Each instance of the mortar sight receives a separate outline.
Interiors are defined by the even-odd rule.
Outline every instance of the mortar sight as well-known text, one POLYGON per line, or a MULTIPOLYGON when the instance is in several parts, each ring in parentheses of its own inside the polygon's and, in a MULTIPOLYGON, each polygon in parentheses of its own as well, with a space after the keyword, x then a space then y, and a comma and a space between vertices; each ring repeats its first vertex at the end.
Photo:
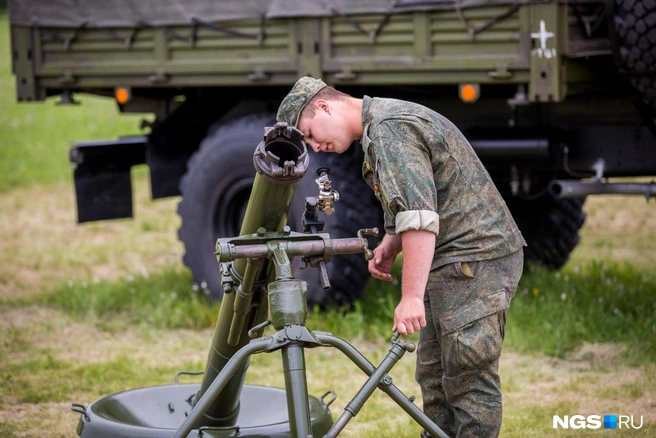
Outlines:
POLYGON ((303 134, 298 130, 284 123, 278 123, 274 126, 265 128, 264 139, 257 147, 253 158, 255 169, 268 180, 275 183, 289 184, 297 182, 306 172, 309 164, 307 149, 303 142, 303 134))

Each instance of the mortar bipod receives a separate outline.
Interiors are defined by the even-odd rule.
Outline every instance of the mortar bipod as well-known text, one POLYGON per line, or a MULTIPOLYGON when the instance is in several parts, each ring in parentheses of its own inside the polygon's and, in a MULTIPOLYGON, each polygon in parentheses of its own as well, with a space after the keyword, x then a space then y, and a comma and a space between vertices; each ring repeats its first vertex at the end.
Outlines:
POLYGON ((296 438, 312 437, 304 349, 329 345, 340 350, 366 374, 370 377, 346 407, 345 411, 324 437, 336 437, 359 411, 377 387, 387 394, 420 425, 435 437, 446 437, 443 431, 436 425, 413 403, 414 397, 408 398, 393 384, 388 372, 407 351, 414 351, 415 345, 399 339, 398 334, 394 334, 391 348, 378 367, 374 367, 358 350, 343 340, 325 332, 312 332, 305 326, 307 317, 306 281, 294 279, 290 256, 320 257, 326 261, 334 254, 349 254, 363 252, 368 247, 364 235, 377 233, 377 229, 360 230, 358 238, 333 239, 327 234, 305 234, 292 232, 286 226, 282 233, 260 231, 252 235, 217 240, 217 258, 222 265, 223 272, 230 272, 230 263, 241 258, 256 259, 269 258, 275 267, 275 279, 267 285, 271 320, 248 331, 250 336, 258 336, 266 325, 272 324, 277 331, 272 335, 253 339, 234 354, 198 400, 188 416, 173 437, 186 438, 225 386, 250 356, 257 353, 281 350, 291 437, 296 438))

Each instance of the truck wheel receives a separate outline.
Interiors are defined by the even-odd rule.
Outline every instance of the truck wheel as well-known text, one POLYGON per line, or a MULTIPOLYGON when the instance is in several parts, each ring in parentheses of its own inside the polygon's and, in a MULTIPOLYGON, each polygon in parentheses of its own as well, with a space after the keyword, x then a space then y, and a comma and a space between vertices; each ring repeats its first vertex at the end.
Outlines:
POLYGON ((614 25, 614 38, 616 57, 619 62, 621 71, 627 75, 630 82, 639 95, 642 102, 652 113, 656 108, 656 0, 613 0, 614 14, 611 21, 614 25))
POLYGON ((534 200, 524 200, 516 198, 510 198, 506 199, 509 208, 528 245, 524 250, 525 260, 528 264, 538 264, 553 269, 559 269, 567 262, 571 253, 580 240, 579 231, 585 220, 586 214, 581 210, 585 199, 556 199, 549 195, 546 195, 534 200))
MULTIPOLYGON (((188 161, 187 171, 180 184, 182 199, 178 206, 178 213, 182 220, 178 235, 185 247, 183 263, 191 269, 194 283, 213 299, 220 300, 223 294, 218 263, 214 254, 216 238, 238 236, 246 209, 255 175, 252 158, 256 146, 263 138, 264 127, 274 125, 275 117, 271 114, 257 114, 242 117, 229 122, 218 124, 211 128, 197 151, 188 161)), ((318 195, 318 188, 315 182, 315 170, 320 167, 330 167, 333 186, 342 196, 342 200, 337 204, 336 213, 325 218, 326 224, 325 232, 329 232, 332 238, 355 236, 359 228, 375 226, 378 222, 369 221, 367 215, 373 210, 377 212, 379 208, 375 206, 368 208, 362 200, 362 192, 368 189, 360 176, 360 167, 350 163, 326 155, 312 153, 308 173, 297 186, 288 223, 293 230, 300 231, 305 197, 318 195), (336 165, 345 166, 337 170, 336 165)), ((334 256, 327 266, 333 289, 327 292, 322 289, 316 269, 295 269, 295 274, 308 282, 308 303, 328 307, 352 302, 360 296, 368 276, 364 256, 334 256)), ((297 259, 295 265, 301 265, 297 259)))

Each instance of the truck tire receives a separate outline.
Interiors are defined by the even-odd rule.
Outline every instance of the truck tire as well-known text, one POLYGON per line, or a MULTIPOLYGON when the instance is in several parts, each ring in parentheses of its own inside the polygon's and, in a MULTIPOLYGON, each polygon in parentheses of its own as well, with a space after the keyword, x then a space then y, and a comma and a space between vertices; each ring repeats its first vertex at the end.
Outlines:
POLYGON ((545 195, 533 200, 526 200, 515 198, 506 199, 509 208, 527 243, 524 249, 525 260, 527 264, 536 264, 552 269, 559 269, 569 260, 569 256, 580 240, 579 231, 584 224, 586 215, 582 208, 585 199, 557 199, 550 195, 545 195))
MULTIPOLYGON (((184 263, 191 270, 194 284, 201 288, 211 299, 220 300, 223 294, 218 263, 214 254, 216 238, 238 236, 254 179, 255 172, 252 160, 254 150, 263 137, 264 127, 273 125, 276 119, 271 113, 244 116, 212 127, 196 152, 189 159, 186 173, 180 183, 182 199, 178 206, 181 223, 178 236, 185 246, 184 263)), ((360 168, 344 157, 337 158, 311 152, 309 171, 297 186, 288 223, 293 230, 300 231, 305 197, 318 195, 318 188, 315 182, 315 171, 320 167, 330 167, 334 190, 344 192, 334 214, 326 217, 326 231, 334 238, 355 236, 359 228, 372 227, 380 222, 368 220, 372 210, 377 212, 380 207, 367 205, 362 198, 363 191, 368 189, 360 176, 360 168), (337 170, 336 165, 345 166, 337 170)), ((318 272, 314 269, 295 269, 295 276, 308 281, 308 304, 326 307, 349 304, 360 296, 368 277, 365 258, 361 254, 350 256, 334 256, 327 265, 332 287, 331 291, 324 291, 320 284, 318 272)), ((295 266, 300 267, 300 260, 294 260, 295 266)))
POLYGON ((621 72, 626 74, 629 81, 638 94, 641 101, 653 116, 656 106, 656 0, 613 0, 613 16, 611 22, 615 25, 611 30, 611 35, 614 35, 614 41, 616 56, 621 72))
MULTIPOLYGON (((362 177, 362 160, 358 158, 357 147, 352 146, 348 151, 342 154, 328 153, 312 153, 311 160, 317 162, 316 168, 327 167, 331 169, 330 177, 333 187, 340 195, 340 200, 335 207, 335 213, 330 216, 323 216, 326 222, 325 229, 333 239, 340 238, 354 237, 359 229, 378 227, 381 238, 384 231, 384 226, 381 206, 362 177)), ((323 290, 317 274, 308 280, 308 302, 310 306, 317 305, 321 307, 336 307, 350 304, 361 296, 367 281, 370 277, 365 259, 363 254, 333 256, 327 265, 331 286, 330 290, 323 290)), ((370 249, 375 247, 374 241, 370 239, 370 249)), ((316 195, 317 191, 314 187, 312 193, 316 195)))

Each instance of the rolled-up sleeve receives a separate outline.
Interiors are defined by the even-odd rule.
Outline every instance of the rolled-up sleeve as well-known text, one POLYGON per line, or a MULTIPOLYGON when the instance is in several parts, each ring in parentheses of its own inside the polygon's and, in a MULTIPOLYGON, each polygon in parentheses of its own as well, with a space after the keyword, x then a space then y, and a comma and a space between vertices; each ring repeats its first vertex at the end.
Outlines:
POLYGON ((413 210, 411 211, 402 211, 397 214, 395 220, 395 229, 396 233, 401 233, 410 230, 418 230, 434 232, 435 236, 439 234, 439 216, 436 212, 424 210, 413 210))

